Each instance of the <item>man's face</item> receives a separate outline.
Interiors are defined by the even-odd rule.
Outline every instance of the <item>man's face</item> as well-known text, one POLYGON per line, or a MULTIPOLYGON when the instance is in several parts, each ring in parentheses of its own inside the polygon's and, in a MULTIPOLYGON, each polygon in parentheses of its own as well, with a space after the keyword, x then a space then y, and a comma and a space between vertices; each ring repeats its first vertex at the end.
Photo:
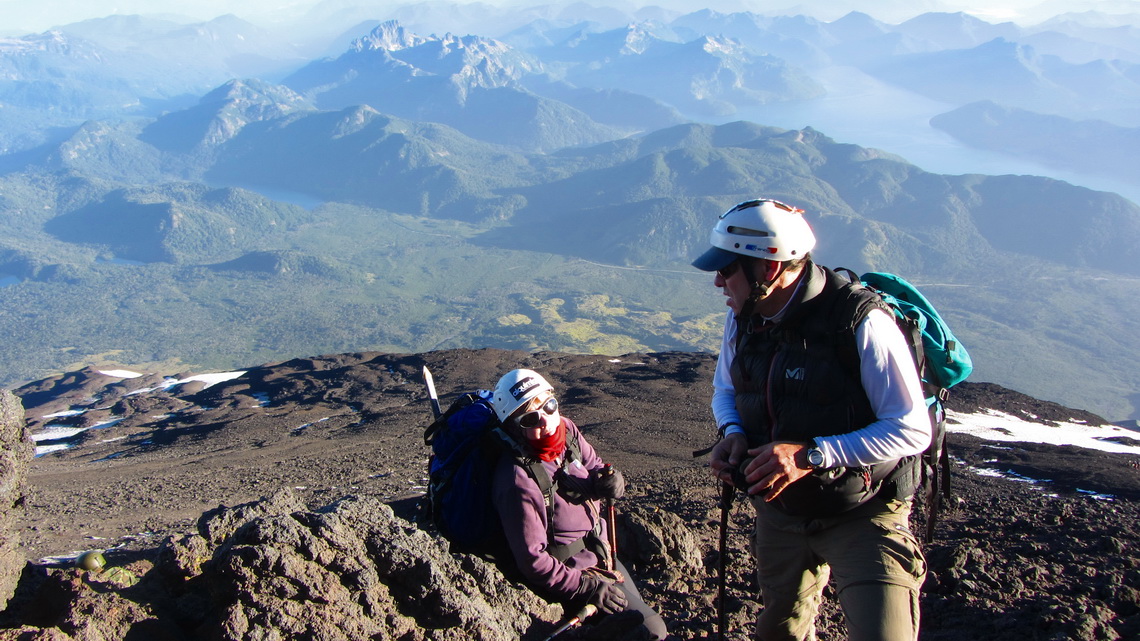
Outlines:
POLYGON ((751 286, 741 267, 743 259, 738 259, 726 267, 717 271, 714 280, 714 285, 722 290, 723 294, 727 297, 726 305, 732 309, 734 314, 739 314, 745 302, 751 294, 751 286))

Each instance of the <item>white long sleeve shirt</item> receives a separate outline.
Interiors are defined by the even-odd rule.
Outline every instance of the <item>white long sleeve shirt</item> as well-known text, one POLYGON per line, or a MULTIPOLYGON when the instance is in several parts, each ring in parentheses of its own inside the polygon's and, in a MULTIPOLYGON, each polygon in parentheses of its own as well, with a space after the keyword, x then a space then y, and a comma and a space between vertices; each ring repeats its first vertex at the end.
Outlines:
MULTIPOLYGON (((824 467, 854 467, 873 464, 919 453, 926 449, 931 439, 931 428, 921 384, 914 365, 913 358, 902 334, 891 317, 882 310, 874 309, 856 329, 855 335, 860 362, 861 382, 877 420, 865 427, 845 434, 815 438, 824 456, 824 467)), ((720 354, 714 376, 712 410, 718 426, 727 426, 725 434, 744 433, 735 401, 735 391, 729 370, 735 357, 737 323, 731 311, 727 315, 720 354)))

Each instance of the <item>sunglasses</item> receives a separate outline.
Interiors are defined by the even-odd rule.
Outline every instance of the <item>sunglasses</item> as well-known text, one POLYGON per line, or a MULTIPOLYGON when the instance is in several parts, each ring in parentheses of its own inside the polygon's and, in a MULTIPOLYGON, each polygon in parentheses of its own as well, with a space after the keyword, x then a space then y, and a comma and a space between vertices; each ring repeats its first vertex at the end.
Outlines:
POLYGON ((537 409, 523 413, 516 420, 517 424, 524 429, 531 429, 541 427, 544 423, 543 412, 547 415, 554 415, 558 410, 558 402, 556 398, 551 397, 537 409))
POLYGON ((739 270, 741 265, 739 260, 736 260, 721 269, 717 270, 718 275, 724 280, 726 280, 739 270))

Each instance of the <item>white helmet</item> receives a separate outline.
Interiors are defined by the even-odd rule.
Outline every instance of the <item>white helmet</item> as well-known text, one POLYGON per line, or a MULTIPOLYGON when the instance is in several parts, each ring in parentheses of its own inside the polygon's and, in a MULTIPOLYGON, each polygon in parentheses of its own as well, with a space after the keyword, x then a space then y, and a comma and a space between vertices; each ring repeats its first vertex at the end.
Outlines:
POLYGON ((516 369, 506 374, 500 378, 493 393, 492 405, 499 419, 504 422, 520 407, 526 404, 532 399, 545 393, 553 391, 553 386, 544 378, 536 372, 528 369, 516 369))
POLYGON ((804 257, 815 245, 815 236, 804 218, 802 210, 772 199, 758 199, 740 203, 721 215, 711 235, 710 242, 714 246, 692 262, 693 266, 704 271, 717 271, 726 267, 742 255, 782 262, 804 257))

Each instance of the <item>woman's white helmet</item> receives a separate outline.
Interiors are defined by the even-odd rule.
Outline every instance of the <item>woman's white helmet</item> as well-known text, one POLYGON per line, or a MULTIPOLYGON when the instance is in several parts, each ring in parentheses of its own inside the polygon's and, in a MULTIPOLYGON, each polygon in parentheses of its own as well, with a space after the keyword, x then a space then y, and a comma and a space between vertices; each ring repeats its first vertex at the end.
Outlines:
POLYGON ((802 210, 772 199, 758 199, 742 202, 721 215, 711 235, 710 242, 714 246, 692 262, 693 266, 704 271, 717 271, 726 267, 742 255, 781 262, 804 257, 815 245, 816 239, 810 227, 804 218, 802 210))
POLYGON ((533 399, 553 390, 553 386, 537 372, 527 369, 517 369, 509 372, 500 378, 494 390, 492 398, 492 405, 500 421, 505 421, 519 408, 528 403, 533 399))

